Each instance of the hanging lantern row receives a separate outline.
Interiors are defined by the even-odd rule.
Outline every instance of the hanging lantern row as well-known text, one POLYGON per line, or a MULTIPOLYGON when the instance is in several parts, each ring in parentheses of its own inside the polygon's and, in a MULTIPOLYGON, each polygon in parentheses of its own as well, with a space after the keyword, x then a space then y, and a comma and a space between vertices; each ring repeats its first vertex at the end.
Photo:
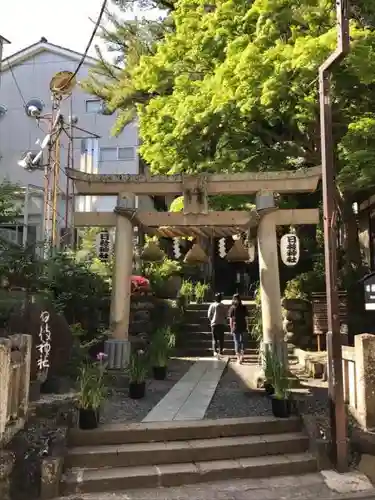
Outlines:
POLYGON ((298 236, 294 233, 290 233, 282 236, 280 240, 280 249, 281 259, 284 264, 289 267, 295 266, 299 262, 300 254, 300 242, 298 236))
MULTIPOLYGON (((242 241, 241 236, 235 235, 234 239, 234 243, 230 250, 226 253, 226 242, 224 237, 219 240, 219 254, 221 258, 225 258, 231 262, 253 262, 255 258, 255 246, 252 241, 248 241, 247 246, 242 241)), ((294 233, 290 233, 282 236, 280 243, 280 247, 281 259, 284 264, 290 267, 294 266, 299 262, 300 256, 300 242, 298 236, 294 233)), ((113 248, 113 241, 108 231, 103 231, 97 235, 96 244, 96 249, 98 257, 102 260, 108 260, 113 248)), ((165 257, 165 255, 156 242, 150 240, 146 244, 141 253, 140 258, 145 261, 154 262, 161 262, 165 257)), ((192 264, 208 263, 209 259, 206 253, 197 242, 195 243, 185 256, 184 262, 192 264)), ((174 255, 177 259, 181 257, 181 251, 179 238, 173 238, 173 247, 174 255)))

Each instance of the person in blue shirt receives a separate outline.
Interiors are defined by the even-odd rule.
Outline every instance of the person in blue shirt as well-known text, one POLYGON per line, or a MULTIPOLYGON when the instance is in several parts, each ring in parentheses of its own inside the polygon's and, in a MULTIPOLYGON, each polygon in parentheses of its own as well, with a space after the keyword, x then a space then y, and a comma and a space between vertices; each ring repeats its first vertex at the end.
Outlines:
POLYGON ((232 304, 229 310, 229 318, 230 330, 233 336, 235 352, 237 357, 237 361, 240 365, 242 363, 244 354, 244 339, 247 332, 247 317, 249 316, 247 307, 243 304, 241 298, 239 294, 234 294, 232 300, 232 304))

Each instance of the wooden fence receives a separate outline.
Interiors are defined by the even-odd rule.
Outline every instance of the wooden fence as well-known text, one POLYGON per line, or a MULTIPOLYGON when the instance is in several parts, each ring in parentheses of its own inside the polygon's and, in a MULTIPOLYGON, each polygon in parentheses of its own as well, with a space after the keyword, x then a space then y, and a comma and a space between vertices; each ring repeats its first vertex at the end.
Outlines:
POLYGON ((28 335, 18 334, 13 335, 8 338, 0 338, 0 447, 8 443, 17 432, 24 427, 27 414, 29 401, 30 369, 32 341, 32 337, 28 335))

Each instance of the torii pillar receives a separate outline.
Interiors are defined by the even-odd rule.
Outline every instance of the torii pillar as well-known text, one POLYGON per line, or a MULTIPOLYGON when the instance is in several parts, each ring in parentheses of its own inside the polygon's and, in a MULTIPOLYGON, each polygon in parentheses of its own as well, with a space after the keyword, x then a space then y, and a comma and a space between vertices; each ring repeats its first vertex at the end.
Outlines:
POLYGON ((279 358, 287 365, 288 361, 286 342, 284 340, 283 319, 282 315, 278 249, 277 236, 276 232, 277 226, 289 226, 309 224, 317 224, 319 220, 319 209, 279 209, 275 207, 273 193, 257 193, 257 207, 260 217, 258 228, 258 250, 262 319, 263 341, 263 350, 271 349, 278 354, 279 358))
MULTIPOLYGON (((130 219, 123 215, 116 213, 116 227, 115 240, 114 263, 112 282, 112 291, 110 317, 110 322, 111 338, 105 342, 105 352, 108 357, 108 367, 111 369, 121 369, 126 367, 128 363, 130 354, 129 326, 131 295, 131 280, 133 264, 133 225, 130 219)), ((119 194, 118 199, 117 206, 121 206, 123 197, 119 194)))

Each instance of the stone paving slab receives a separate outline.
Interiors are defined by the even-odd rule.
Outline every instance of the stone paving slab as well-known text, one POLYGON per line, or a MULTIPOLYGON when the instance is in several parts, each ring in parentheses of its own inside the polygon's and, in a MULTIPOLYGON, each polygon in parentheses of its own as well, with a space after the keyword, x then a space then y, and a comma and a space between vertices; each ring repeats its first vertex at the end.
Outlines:
POLYGON ((107 500, 314 500, 366 500, 375 499, 374 491, 362 492, 342 495, 329 488, 320 473, 316 473, 299 476, 292 476, 272 477, 268 478, 225 481, 180 487, 158 488, 139 490, 128 490, 124 492, 77 495, 66 498, 64 500, 107 500))
POLYGON ((182 378, 168 393, 151 411, 143 420, 143 422, 166 422, 176 420, 202 420, 214 394, 223 372, 227 364, 227 360, 218 360, 214 358, 199 359, 182 378))

